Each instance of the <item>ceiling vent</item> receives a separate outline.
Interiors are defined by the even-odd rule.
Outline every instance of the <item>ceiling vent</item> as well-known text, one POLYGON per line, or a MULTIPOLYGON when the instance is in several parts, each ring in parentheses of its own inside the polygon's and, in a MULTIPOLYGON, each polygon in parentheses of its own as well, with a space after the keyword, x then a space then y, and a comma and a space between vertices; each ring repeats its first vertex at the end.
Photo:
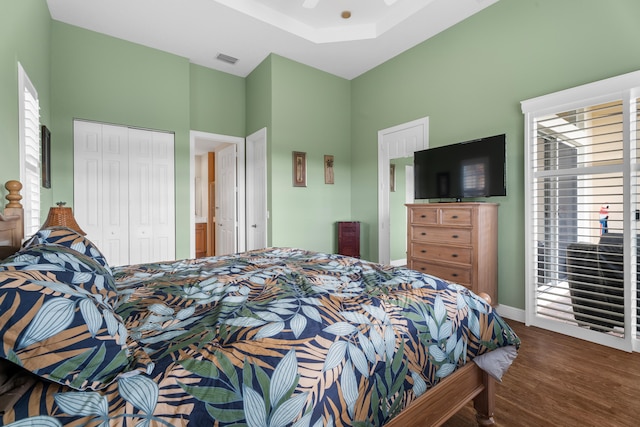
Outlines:
POLYGON ((234 65, 238 60, 237 58, 227 55, 220 53, 219 53, 216 58, 217 59, 224 62, 234 65))

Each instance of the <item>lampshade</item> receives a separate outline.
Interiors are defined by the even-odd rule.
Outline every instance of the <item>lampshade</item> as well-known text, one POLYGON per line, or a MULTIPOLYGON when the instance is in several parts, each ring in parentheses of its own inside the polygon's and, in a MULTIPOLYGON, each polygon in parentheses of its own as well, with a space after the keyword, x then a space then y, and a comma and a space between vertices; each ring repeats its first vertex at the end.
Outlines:
POLYGON ((65 207, 66 202, 58 202, 56 207, 51 207, 49 211, 48 216, 44 224, 43 223, 43 228, 51 226, 64 226, 78 232, 83 235, 87 235, 80 227, 77 223, 73 215, 72 209, 69 207, 65 207))

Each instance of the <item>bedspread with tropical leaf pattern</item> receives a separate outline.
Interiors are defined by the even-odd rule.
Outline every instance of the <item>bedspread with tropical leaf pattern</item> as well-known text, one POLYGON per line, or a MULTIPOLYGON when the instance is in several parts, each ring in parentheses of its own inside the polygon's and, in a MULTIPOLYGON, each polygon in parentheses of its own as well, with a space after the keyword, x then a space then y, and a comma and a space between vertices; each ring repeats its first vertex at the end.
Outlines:
POLYGON ((103 389, 81 391, 50 381, 37 382, 0 421, 0 425, 23 426, 237 426, 260 427, 381 426, 435 384, 475 357, 503 346, 518 346, 519 340, 506 323, 484 301, 461 286, 452 285, 434 277, 403 268, 383 266, 353 258, 294 249, 272 248, 228 256, 112 268, 118 295, 115 311, 126 324, 131 355, 138 355, 137 370, 123 373, 103 389))

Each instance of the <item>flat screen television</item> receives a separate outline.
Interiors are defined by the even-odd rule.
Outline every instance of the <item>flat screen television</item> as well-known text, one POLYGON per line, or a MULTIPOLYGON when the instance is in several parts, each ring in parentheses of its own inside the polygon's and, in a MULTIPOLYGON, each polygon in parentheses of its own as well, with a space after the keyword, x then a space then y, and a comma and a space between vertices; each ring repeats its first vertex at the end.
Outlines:
POLYGON ((506 138, 505 134, 493 136, 419 151, 414 153, 414 181, 415 199, 453 199, 460 201, 465 198, 472 198, 496 196, 506 196, 506 138))

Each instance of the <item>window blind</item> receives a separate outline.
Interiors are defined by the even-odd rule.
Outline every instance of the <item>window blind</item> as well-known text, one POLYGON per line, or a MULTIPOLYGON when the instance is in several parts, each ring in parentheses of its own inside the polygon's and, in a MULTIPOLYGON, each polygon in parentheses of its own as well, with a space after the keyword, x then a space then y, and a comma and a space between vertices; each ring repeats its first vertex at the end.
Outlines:
POLYGON ((41 165, 40 124, 40 111, 38 94, 22 67, 19 65, 20 107, 20 138, 21 180, 23 184, 23 196, 25 236, 29 236, 35 233, 40 227, 40 213, 41 209, 40 202, 41 165))

